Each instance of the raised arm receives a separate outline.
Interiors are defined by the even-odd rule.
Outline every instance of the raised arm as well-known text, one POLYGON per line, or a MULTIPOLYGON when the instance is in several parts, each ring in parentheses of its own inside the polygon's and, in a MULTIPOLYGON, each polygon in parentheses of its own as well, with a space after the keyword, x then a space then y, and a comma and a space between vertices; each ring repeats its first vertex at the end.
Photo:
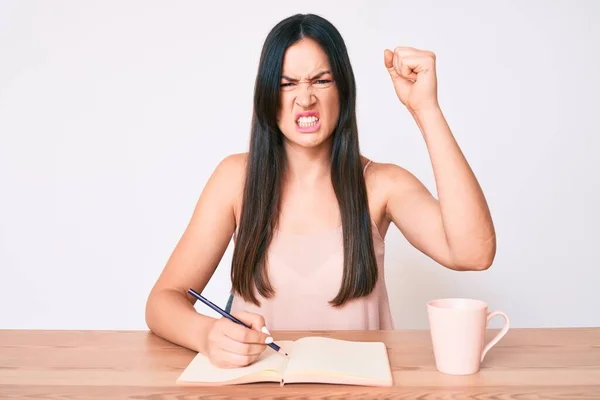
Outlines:
POLYGON ((397 47, 394 52, 386 51, 384 58, 398 96, 414 118, 425 140, 432 164, 438 195, 438 200, 412 174, 397 166, 387 165, 380 168, 386 184, 387 196, 386 212, 389 220, 393 221, 415 247, 446 267, 457 270, 486 270, 494 260, 496 249, 496 237, 491 215, 481 187, 457 143, 442 113, 437 100, 437 86, 434 53, 405 47, 397 47))

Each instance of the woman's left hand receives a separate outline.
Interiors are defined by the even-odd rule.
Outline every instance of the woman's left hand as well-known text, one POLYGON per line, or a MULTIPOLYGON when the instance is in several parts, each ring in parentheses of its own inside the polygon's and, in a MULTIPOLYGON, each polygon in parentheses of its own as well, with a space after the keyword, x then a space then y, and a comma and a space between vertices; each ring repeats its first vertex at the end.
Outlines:
POLYGON ((393 52, 387 48, 384 52, 384 59, 385 65, 392 79, 396 93, 401 102, 406 106, 411 113, 416 113, 423 110, 439 107, 437 96, 437 82, 435 66, 436 60, 435 54, 430 51, 421 50, 409 47, 396 47, 393 52))

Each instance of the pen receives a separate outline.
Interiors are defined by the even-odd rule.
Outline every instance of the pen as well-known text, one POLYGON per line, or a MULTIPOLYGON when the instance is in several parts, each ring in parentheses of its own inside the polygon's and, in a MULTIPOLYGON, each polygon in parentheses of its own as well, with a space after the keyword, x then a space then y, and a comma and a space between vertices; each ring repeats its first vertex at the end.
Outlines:
MULTIPOLYGON (((251 330, 252 328, 243 322, 228 313, 204 297, 192 289, 190 288, 188 292, 199 300, 224 317, 251 330)), ((279 353, 280 347, 274 343, 271 343, 267 345, 279 353)), ((283 352, 287 357, 288 353, 283 352)))

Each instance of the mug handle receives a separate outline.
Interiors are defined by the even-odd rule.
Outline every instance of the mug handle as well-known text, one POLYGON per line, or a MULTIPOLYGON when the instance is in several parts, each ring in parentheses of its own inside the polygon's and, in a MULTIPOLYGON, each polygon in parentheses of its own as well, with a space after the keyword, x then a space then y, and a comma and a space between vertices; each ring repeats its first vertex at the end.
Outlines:
POLYGON ((508 316, 503 312, 499 311, 489 312, 487 316, 486 327, 492 318, 496 316, 502 316, 504 319, 504 324, 501 330, 485 347, 482 352, 481 359, 480 361, 482 362, 487 353, 494 345, 498 343, 501 338, 506 334, 509 329, 510 322, 508 316))

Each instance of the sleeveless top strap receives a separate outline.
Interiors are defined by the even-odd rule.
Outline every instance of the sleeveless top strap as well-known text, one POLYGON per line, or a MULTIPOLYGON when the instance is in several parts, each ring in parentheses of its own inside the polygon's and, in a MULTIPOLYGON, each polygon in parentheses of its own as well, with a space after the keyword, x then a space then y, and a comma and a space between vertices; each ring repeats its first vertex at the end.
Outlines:
POLYGON ((364 169, 363 170, 363 175, 366 171, 367 167, 371 164, 372 160, 369 160, 365 165, 364 169))

